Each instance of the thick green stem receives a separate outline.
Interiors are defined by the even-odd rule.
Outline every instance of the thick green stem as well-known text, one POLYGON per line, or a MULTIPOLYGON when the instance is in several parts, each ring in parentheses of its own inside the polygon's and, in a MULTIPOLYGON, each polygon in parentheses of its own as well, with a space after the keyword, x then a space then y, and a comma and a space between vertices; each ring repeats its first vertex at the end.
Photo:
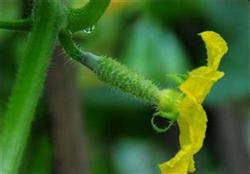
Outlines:
POLYGON ((67 28, 72 32, 76 32, 91 27, 95 25, 99 19, 103 14, 108 6, 110 2, 110 0, 89 0, 89 1, 84 7, 77 9, 71 9, 69 13, 68 20, 68 24, 67 28))
POLYGON ((26 18, 28 19, 24 19, 13 21, 0 21, 0 28, 2 29, 17 30, 26 31, 31 29, 32 25, 32 19, 30 18, 26 18))
POLYGON ((34 24, 29 38, 24 56, 21 63, 17 77, 6 113, 4 116, 0 134, 0 173, 6 174, 9 173, 13 174, 17 173, 30 129, 35 109, 40 95, 42 91, 43 85, 46 75, 47 68, 49 64, 52 51, 54 47, 58 33, 62 25, 64 17, 64 10, 59 0, 35 0, 34 20, 34 24))

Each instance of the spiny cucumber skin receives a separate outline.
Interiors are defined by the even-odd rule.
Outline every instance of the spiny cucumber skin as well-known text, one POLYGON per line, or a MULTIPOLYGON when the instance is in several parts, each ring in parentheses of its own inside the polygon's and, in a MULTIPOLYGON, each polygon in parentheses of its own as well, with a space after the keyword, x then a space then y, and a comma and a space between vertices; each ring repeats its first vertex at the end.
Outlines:
POLYGON ((160 92, 158 88, 152 81, 148 80, 147 80, 142 76, 130 70, 116 61, 110 58, 103 58, 98 61, 98 71, 96 72, 99 79, 105 82, 113 87, 118 89, 125 93, 132 95, 141 100, 147 103, 156 104, 158 101, 158 96, 159 92, 160 92))

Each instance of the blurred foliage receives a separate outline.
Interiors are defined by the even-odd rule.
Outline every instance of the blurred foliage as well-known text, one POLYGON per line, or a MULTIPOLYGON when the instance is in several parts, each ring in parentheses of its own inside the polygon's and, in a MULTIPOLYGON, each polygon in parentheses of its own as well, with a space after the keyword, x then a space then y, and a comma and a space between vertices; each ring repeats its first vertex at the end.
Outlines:
POLYGON ((249 78, 250 74, 250 55, 249 51, 250 47, 250 32, 247 31, 250 27, 250 23, 249 19, 250 15, 250 6, 249 2, 245 1, 230 1, 222 3, 216 3, 216 1, 208 1, 206 5, 203 6, 203 13, 208 24, 208 27, 221 33, 226 39, 229 45, 229 51, 225 57, 226 61, 223 61, 221 70, 225 71, 226 75, 218 84, 214 89, 209 99, 210 103, 225 102, 234 99, 240 99, 246 96, 250 96, 250 82, 249 78))
POLYGON ((133 27, 132 31, 128 40, 126 45, 127 47, 122 54, 122 61, 129 67, 135 71, 142 74, 151 79, 155 80, 158 84, 163 85, 165 82, 165 85, 169 83, 165 75, 171 73, 184 73, 187 68, 187 59, 181 46, 180 43, 172 31, 168 31, 168 29, 163 30, 159 24, 153 22, 146 18, 144 19, 139 19, 133 27))

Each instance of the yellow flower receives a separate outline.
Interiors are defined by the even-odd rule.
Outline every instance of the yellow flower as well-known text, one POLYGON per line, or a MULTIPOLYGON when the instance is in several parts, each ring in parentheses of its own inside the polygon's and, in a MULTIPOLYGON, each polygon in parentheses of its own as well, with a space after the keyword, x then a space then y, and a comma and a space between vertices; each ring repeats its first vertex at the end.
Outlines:
POLYGON ((193 70, 188 74, 188 78, 181 84, 179 88, 181 92, 185 94, 185 97, 179 101, 177 108, 178 108, 179 114, 177 121, 180 131, 179 142, 180 140, 180 148, 181 148, 173 158, 159 166, 162 174, 184 174, 195 171, 195 165, 193 157, 202 147, 207 125, 207 117, 202 105, 201 105, 214 83, 218 80, 223 77, 224 73, 217 70, 223 55, 227 52, 228 48, 226 43, 222 37, 218 34, 212 31, 208 31, 200 33, 200 35, 205 43, 207 51, 207 66, 203 66, 193 70))

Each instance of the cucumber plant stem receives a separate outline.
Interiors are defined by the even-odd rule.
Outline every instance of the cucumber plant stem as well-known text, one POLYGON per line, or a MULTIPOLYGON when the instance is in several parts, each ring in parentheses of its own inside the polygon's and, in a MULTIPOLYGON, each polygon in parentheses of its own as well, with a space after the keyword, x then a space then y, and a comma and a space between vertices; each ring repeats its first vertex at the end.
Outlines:
POLYGON ((0 173, 7 173, 16 174, 18 170, 31 126, 35 109, 40 95, 42 91, 44 82, 52 51, 54 47, 58 34, 63 22, 64 16, 64 11, 60 1, 56 0, 35 0, 34 21, 23 59, 20 64, 19 70, 17 74, 16 81, 11 96, 7 110, 4 116, 0 134, 0 173))

